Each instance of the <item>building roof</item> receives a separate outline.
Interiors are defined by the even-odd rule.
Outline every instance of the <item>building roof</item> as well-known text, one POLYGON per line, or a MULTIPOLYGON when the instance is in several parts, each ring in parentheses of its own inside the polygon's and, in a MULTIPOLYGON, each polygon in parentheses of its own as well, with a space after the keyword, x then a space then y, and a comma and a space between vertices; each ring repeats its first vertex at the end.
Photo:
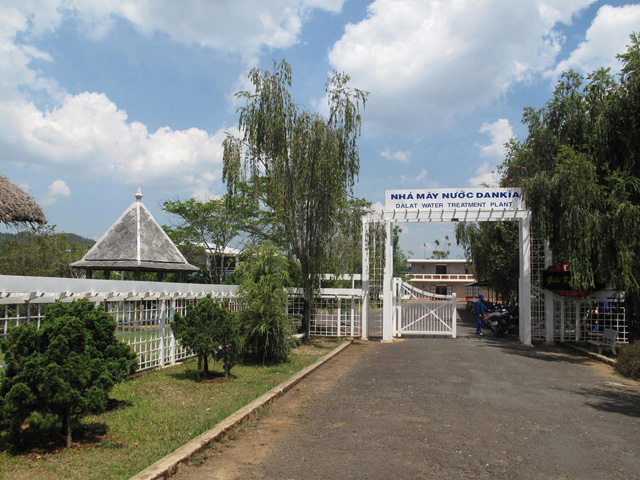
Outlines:
POLYGON ((146 271, 165 272, 195 271, 199 269, 188 263, 175 245, 153 217, 141 201, 142 195, 139 188, 133 203, 87 253, 81 260, 71 263, 70 267, 92 270, 146 271))
POLYGON ((7 178, 0 174, 0 222, 10 225, 15 225, 23 223, 35 223, 42 224, 46 223, 46 219, 42 210, 33 199, 33 198, 11 182, 7 178))

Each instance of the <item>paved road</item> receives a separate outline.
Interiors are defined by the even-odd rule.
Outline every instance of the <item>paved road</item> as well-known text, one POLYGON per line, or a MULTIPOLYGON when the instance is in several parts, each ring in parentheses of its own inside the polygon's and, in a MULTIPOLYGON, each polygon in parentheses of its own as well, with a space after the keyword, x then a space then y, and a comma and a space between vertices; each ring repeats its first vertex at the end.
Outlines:
POLYGON ((430 338, 407 339, 390 343, 358 342, 275 403, 269 415, 237 434, 234 439, 213 448, 176 477, 182 479, 469 479, 640 479, 640 385, 613 375, 611 368, 560 347, 521 347, 516 340, 474 335, 471 319, 461 310, 465 323, 459 326, 458 339, 430 338))

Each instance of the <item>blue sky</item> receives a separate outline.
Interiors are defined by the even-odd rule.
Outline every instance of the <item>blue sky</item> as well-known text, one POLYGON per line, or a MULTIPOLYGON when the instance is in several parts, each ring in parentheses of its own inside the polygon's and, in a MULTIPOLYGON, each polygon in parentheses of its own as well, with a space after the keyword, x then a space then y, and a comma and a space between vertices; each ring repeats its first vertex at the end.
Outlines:
MULTIPOLYGON (((348 73, 354 86, 370 92, 360 141, 361 169, 356 194, 373 202, 384 202, 385 189, 469 187, 491 182, 504 153, 503 143, 513 136, 524 138, 521 114, 525 106, 541 107, 549 98, 558 73, 571 68, 587 74, 601 65, 619 69, 615 54, 624 52, 631 31, 640 31, 640 6, 639 2, 580 0, 375 0, 171 0, 4 0, 0 5, 0 172, 32 194, 56 229, 98 239, 133 201, 138 186, 142 188, 143 201, 160 223, 170 223, 159 207, 162 200, 223 193, 221 141, 237 124, 235 92, 248 88, 247 73, 254 66, 266 68, 285 57, 293 68, 293 93, 298 103, 312 110, 322 108, 325 81, 332 69, 348 73)), ((451 224, 405 225, 400 246, 417 258, 431 255, 434 238, 453 237, 451 224)))

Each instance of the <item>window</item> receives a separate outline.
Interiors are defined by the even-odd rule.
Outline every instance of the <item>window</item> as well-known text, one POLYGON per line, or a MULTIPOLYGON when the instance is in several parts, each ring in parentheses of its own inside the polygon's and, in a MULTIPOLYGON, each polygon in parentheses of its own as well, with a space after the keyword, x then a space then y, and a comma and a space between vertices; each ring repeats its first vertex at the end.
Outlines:
POLYGON ((447 274, 447 265, 438 265, 437 263, 436 268, 436 274, 447 274))
POLYGON ((450 286, 435 286, 434 289, 436 291, 432 292, 438 295, 451 295, 452 287, 450 286))

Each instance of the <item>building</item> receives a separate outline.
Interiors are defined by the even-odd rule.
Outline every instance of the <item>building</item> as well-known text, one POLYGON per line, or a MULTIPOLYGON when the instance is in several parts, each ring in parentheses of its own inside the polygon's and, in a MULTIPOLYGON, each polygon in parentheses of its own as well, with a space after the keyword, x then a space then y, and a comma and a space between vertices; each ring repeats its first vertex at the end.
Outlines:
POLYGON ((466 302, 468 293, 468 285, 475 282, 474 276, 470 273, 469 262, 464 259, 409 259, 410 272, 408 276, 409 281, 421 290, 431 293, 443 295, 449 295, 456 294, 457 302, 466 302))

